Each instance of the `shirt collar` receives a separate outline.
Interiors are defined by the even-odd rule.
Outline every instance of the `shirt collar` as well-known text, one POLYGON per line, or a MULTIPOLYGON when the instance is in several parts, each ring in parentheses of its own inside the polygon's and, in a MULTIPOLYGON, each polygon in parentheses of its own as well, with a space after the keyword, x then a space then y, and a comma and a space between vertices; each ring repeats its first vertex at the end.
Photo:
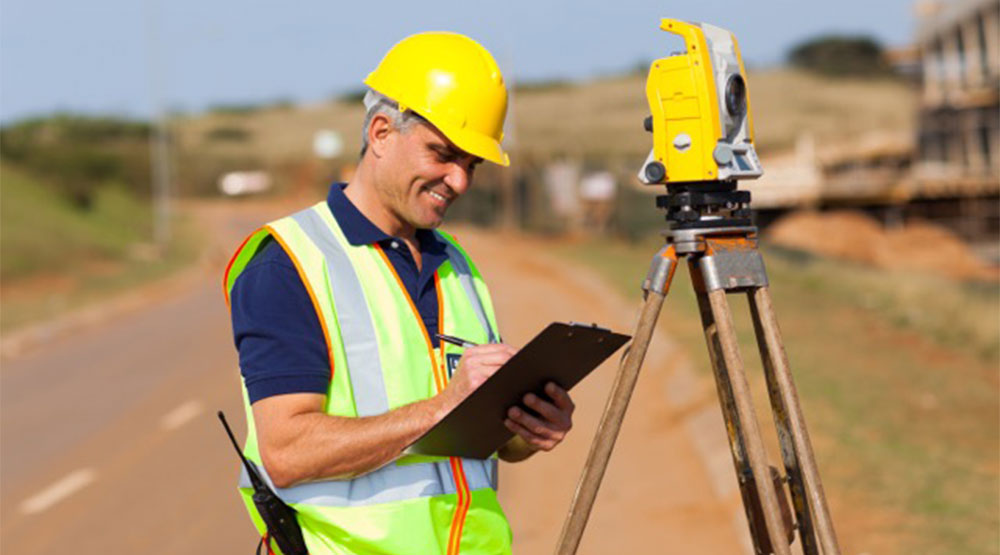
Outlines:
MULTIPOLYGON (((345 194, 346 183, 335 183, 331 186, 327 201, 329 208, 344 233, 345 237, 352 246, 370 245, 394 238, 380 229, 357 208, 345 194)), ((446 244, 430 229, 417 229, 416 235, 421 253, 433 254, 435 259, 439 257, 446 257, 445 250, 446 244)))

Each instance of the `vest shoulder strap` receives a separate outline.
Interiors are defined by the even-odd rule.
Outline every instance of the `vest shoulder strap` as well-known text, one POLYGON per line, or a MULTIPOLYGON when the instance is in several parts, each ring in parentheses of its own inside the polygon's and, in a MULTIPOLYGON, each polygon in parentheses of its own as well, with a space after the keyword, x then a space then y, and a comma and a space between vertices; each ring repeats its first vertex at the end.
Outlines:
POLYGON ((324 204, 298 212, 291 217, 321 254, 336 311, 333 316, 337 321, 350 375, 357 416, 370 416, 389 412, 389 406, 378 346, 378 341, 371 314, 360 279, 347 253, 344 239, 338 236, 341 232, 333 227, 337 224, 332 217, 326 218, 322 211, 327 209, 324 204))
POLYGON ((435 234, 446 246, 446 253, 473 308, 480 323, 486 332, 490 343, 500 342, 499 335, 491 324, 479 291, 475 285, 475 279, 481 279, 466 252, 458 244, 454 237, 440 230, 435 230, 435 234))

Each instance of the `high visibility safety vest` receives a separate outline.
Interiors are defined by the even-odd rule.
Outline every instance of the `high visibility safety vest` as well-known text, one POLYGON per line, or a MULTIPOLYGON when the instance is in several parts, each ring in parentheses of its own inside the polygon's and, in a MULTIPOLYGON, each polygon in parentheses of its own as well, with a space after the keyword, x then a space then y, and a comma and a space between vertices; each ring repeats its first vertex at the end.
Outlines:
MULTIPOLYGON (((449 361, 456 362, 462 350, 444 342, 435 350, 412 300, 379 244, 351 246, 324 201, 307 209, 271 223, 249 236, 233 257, 223 279, 227 302, 235 280, 269 237, 273 237, 291 258, 319 316, 329 353, 331 374, 325 409, 328 414, 345 417, 362 417, 380 414, 441 392, 449 381, 449 361)), ((496 497, 497 459, 478 460, 453 457, 405 456, 375 471, 354 479, 318 481, 287 488, 274 488, 261 463, 250 403, 243 387, 248 433, 244 453, 255 463, 279 497, 296 510, 310 554, 493 554, 510 552, 511 531, 496 497)), ((497 340, 495 316, 488 291, 478 271, 451 236, 435 231, 446 244, 447 258, 434 275, 439 304, 439 332, 481 343, 497 340)), ((265 529, 251 501, 252 490, 244 470, 239 487, 252 519, 263 536, 265 529)))

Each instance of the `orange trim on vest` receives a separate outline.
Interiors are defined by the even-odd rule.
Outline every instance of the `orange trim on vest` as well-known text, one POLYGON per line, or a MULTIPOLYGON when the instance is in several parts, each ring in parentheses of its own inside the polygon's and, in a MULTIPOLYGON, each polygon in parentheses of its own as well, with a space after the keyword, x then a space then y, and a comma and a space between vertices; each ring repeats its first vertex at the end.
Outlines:
POLYGON ((448 549, 447 551, 448 555, 456 555, 459 553, 463 527, 469 509, 471 505, 471 495, 464 474, 461 459, 457 457, 450 458, 453 473, 456 478, 457 505, 450 532, 448 549))
POLYGON ((328 352, 330 368, 330 378, 332 382, 334 372, 335 362, 330 335, 322 312, 316 296, 304 271, 299 261, 293 252, 271 226, 264 226, 281 246, 288 255, 295 267, 299 275, 301 281, 305 287, 314 306, 315 311, 321 325, 328 352))
MULTIPOLYGON (((434 277, 435 290, 438 298, 438 334, 444 334, 444 304, 442 301, 443 298, 440 283, 440 277, 436 271, 433 277, 434 277)), ((442 376, 447 376, 445 348, 445 342, 439 340, 439 357, 442 376)), ((450 377, 447 378, 450 382, 450 377)))
POLYGON ((376 243, 372 245, 381 257, 393 276, 399 288, 410 307, 423 334, 429 354, 430 354, 432 366, 432 371, 435 382, 437 393, 443 391, 447 381, 440 371, 431 341, 426 329, 422 324, 422 319, 414 303, 397 272, 392 264, 388 259, 382 247, 376 243))

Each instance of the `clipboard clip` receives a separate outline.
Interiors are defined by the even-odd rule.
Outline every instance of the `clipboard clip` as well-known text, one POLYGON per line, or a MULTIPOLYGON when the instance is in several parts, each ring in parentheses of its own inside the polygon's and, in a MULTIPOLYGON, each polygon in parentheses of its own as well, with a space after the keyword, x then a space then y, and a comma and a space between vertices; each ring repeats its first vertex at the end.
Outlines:
POLYGON ((585 324, 571 321, 568 326, 575 327, 579 327, 584 328, 591 329, 604 332, 610 332, 611 330, 607 328, 600 327, 595 323, 589 324, 585 324))

